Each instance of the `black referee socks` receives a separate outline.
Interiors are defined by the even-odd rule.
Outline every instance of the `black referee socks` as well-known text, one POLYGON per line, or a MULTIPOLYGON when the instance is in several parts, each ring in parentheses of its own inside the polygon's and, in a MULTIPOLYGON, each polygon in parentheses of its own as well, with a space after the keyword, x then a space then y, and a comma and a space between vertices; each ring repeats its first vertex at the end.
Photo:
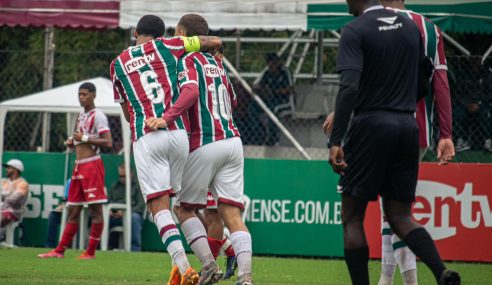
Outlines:
POLYGON ((370 249, 366 246, 357 248, 351 249, 344 248, 345 259, 353 285, 369 285, 369 274, 368 270, 369 250, 370 249))
POLYGON ((407 245, 429 268, 433 273, 438 283, 442 272, 446 269, 441 259, 433 240, 427 231, 423 228, 417 228, 409 233, 402 239, 407 245))

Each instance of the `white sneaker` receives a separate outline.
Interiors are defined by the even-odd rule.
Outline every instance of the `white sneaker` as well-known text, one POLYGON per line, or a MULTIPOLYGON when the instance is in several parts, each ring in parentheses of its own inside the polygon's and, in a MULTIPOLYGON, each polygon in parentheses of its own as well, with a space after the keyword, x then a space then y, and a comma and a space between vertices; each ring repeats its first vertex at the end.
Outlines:
POLYGON ((470 144, 466 141, 465 141, 461 138, 460 137, 457 141, 456 148, 456 152, 463 152, 461 151, 469 150, 471 148, 470 144))

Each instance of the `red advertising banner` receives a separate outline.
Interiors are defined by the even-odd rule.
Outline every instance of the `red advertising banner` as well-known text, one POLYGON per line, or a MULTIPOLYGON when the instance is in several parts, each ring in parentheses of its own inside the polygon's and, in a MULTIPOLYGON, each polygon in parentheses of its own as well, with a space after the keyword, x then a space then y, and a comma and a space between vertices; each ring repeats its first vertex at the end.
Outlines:
MULTIPOLYGON (((432 163, 422 163, 420 167, 416 201, 413 208, 413 218, 424 226, 433 237, 444 260, 481 261, 492 262, 492 165, 482 164, 453 164, 442 166, 432 163)), ((379 203, 370 203, 366 217, 366 228, 368 235, 368 240, 371 250, 371 257, 376 258, 380 257, 381 251, 380 223, 373 223, 380 220, 379 203)))

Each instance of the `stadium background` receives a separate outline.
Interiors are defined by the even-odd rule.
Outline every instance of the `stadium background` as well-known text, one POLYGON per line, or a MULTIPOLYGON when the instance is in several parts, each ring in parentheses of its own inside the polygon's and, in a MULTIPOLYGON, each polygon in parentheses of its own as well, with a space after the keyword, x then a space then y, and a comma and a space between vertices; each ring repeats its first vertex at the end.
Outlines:
MULTIPOLYGON (((225 39, 225 55, 251 86, 264 69, 266 53, 283 51, 284 64, 294 73, 296 94, 290 110, 277 116, 314 161, 307 161, 283 134, 272 146, 265 142, 265 130, 270 120, 251 98, 241 84, 235 83, 241 106, 235 115, 239 121, 245 145, 246 163, 246 192, 252 199, 248 220, 255 240, 254 251, 260 254, 273 254, 319 256, 342 256, 341 227, 339 221, 338 197, 334 191, 337 179, 324 161, 327 155, 326 140, 320 129, 326 114, 332 110, 337 90, 337 78, 334 73, 338 32, 314 31, 226 29, 211 31, 225 39), (287 243, 274 243, 287 235, 291 237, 287 243), (305 236, 294 235, 299 232, 307 233, 313 240, 306 241, 305 236), (294 245, 302 242, 313 246, 300 248, 294 245), (328 246, 320 246, 319 240, 330 241, 328 246)), ((448 64, 454 114, 453 135, 456 141, 460 138, 468 141, 471 149, 458 153, 455 162, 468 162, 456 166, 454 180, 449 180, 446 170, 434 168, 432 164, 423 168, 431 169, 424 174, 426 181, 434 180, 455 187, 454 195, 440 197, 440 210, 434 213, 437 227, 459 228, 457 239, 464 244, 470 239, 474 230, 489 236, 492 228, 490 188, 480 182, 488 181, 489 165, 475 165, 492 161, 492 153, 483 147, 491 132, 490 99, 484 88, 488 75, 486 66, 482 64, 483 56, 491 43, 487 30, 468 31, 450 27, 449 35, 468 50, 469 55, 459 47, 446 42, 448 64), (463 211, 464 202, 453 198, 464 193, 466 183, 474 183, 472 199, 478 203, 463 211), (463 215, 474 215, 475 228, 462 224, 463 215), (479 111, 471 112, 473 103, 479 105, 479 111)), ((3 25, 0 30, 0 101, 16 98, 46 89, 100 76, 109 77, 109 62, 130 43, 130 31, 122 28, 103 29, 12 27, 3 25), (55 45, 45 45, 51 39, 55 45)), ((26 164, 26 177, 35 187, 30 201, 22 239, 17 243, 30 246, 41 246, 45 235, 46 214, 61 196, 59 188, 66 180, 63 176, 65 160, 63 142, 66 137, 66 115, 51 113, 48 139, 43 146, 42 113, 13 112, 7 114, 4 132, 4 160, 13 157, 22 158, 26 164)), ((110 119, 115 148, 104 156, 108 187, 116 178, 116 166, 122 162, 121 128, 118 117, 110 119)), ((492 261, 492 248, 486 244, 475 253, 466 248, 457 254, 447 243, 457 243, 452 237, 439 243, 440 248, 449 247, 449 255, 445 255, 445 259, 492 261)), ((144 250, 162 250, 149 222, 145 225, 144 250)), ((377 245, 379 228, 371 224, 371 243, 377 245)), ((433 162, 435 155, 431 148, 424 161, 433 162)), ((378 256, 378 247, 372 246, 371 256, 378 256)), ((377 216, 377 206, 369 212, 377 216)))

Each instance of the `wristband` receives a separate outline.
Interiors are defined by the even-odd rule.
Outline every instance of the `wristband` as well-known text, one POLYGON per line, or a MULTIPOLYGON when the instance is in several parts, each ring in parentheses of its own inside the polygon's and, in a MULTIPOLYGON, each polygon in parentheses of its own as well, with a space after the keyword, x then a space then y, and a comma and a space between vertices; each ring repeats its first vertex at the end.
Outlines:
POLYGON ((81 141, 87 143, 89 139, 89 136, 84 134, 81 139, 81 141))

